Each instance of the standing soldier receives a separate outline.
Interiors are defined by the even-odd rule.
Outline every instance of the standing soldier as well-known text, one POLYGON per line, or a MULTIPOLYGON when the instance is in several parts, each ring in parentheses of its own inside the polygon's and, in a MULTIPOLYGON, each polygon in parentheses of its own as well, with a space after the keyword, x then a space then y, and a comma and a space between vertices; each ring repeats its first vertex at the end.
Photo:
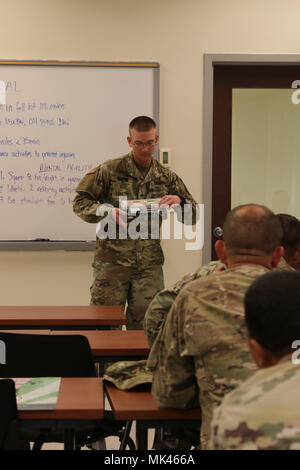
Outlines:
MULTIPOLYGON (((184 205, 189 204, 192 209, 192 216, 189 223, 195 223, 196 219, 196 203, 181 179, 171 170, 162 166, 157 160, 153 159, 153 153, 159 138, 156 132, 156 124, 152 119, 146 116, 138 116, 130 122, 127 140, 132 152, 117 159, 107 161, 85 175, 77 187, 77 195, 74 200, 73 206, 74 212, 86 222, 97 223, 102 220, 105 214, 117 225, 116 236, 103 239, 96 238, 96 250, 93 264, 94 272, 94 277, 91 289, 91 304, 98 305, 122 305, 124 309, 126 303, 127 329, 142 329, 144 315, 150 302, 157 292, 164 288, 162 267, 164 260, 159 237, 151 238, 151 226, 147 233, 143 232, 143 237, 131 239, 127 232, 130 226, 123 218, 128 214, 119 208, 120 197, 125 197, 129 200, 144 199, 159 199, 159 205, 171 208, 175 206, 179 207, 182 215, 184 205)), ((189 222, 182 218, 184 222, 189 222)))

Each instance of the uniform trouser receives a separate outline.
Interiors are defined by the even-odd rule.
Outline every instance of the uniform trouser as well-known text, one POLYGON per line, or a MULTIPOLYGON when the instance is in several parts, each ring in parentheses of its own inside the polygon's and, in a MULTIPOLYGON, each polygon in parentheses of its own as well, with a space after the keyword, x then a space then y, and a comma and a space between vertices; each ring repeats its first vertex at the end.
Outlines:
POLYGON ((96 305, 122 305, 124 310, 127 301, 126 315, 127 321, 126 329, 143 329, 143 319, 149 304, 155 295, 164 288, 162 265, 156 265, 142 270, 132 267, 126 267, 119 265, 98 262, 93 264, 94 272, 94 279, 91 288, 91 304, 96 305))

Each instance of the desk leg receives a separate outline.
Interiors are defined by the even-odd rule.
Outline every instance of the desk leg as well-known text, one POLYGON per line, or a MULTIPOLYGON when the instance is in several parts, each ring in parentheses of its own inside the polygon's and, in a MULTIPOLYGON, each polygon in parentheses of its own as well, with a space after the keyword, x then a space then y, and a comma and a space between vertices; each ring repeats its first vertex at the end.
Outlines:
POLYGON ((136 438, 137 450, 147 450, 148 448, 148 429, 143 427, 139 421, 136 421, 136 438))
POLYGON ((74 450, 75 448, 75 433, 74 429, 69 429, 69 428, 64 430, 64 450, 74 450))

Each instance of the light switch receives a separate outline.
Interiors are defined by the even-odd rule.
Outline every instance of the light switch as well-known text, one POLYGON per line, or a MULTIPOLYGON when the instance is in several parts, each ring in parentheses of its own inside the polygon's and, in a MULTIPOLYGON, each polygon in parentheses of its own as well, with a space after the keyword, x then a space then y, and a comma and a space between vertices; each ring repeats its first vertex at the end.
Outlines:
POLYGON ((168 167, 172 166, 171 165, 171 153, 170 149, 160 149, 160 162, 163 166, 168 167))

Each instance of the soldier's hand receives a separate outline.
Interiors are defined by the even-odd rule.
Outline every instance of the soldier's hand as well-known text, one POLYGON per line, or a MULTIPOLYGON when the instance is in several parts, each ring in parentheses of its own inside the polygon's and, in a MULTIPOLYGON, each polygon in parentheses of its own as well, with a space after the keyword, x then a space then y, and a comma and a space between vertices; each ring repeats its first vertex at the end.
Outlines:
POLYGON ((127 221, 127 212, 124 211, 118 208, 113 208, 110 214, 112 218, 116 221, 118 225, 125 227, 129 226, 129 222, 125 222, 127 221))
POLYGON ((179 196, 175 195, 165 195, 159 202, 159 207, 164 206, 166 206, 171 209, 173 207, 180 204, 181 202, 181 200, 179 196))

